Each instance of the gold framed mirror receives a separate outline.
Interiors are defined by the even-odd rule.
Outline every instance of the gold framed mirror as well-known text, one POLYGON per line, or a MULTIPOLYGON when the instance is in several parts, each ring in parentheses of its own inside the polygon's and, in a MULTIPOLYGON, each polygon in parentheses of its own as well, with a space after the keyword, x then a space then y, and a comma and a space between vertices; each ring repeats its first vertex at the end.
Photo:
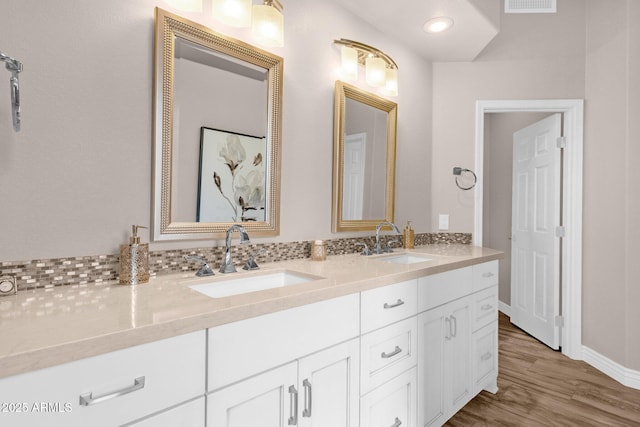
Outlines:
POLYGON ((218 238, 233 224, 240 223, 252 235, 279 235, 279 229, 283 62, 282 58, 235 39, 220 34, 206 27, 156 7, 155 22, 153 164, 153 241, 218 238))
POLYGON ((396 135, 397 121, 397 104, 393 102, 340 81, 336 81, 334 100, 334 147, 332 225, 332 232, 373 230, 382 221, 394 221, 395 175, 396 135))

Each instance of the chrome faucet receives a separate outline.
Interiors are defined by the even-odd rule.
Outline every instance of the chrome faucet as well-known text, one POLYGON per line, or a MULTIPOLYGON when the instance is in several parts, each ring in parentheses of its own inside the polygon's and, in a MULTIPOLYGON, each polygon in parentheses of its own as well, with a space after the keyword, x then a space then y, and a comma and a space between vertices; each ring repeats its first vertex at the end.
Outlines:
POLYGON ((401 233, 397 226, 393 223, 388 221, 384 221, 377 225, 376 230, 375 241, 375 245, 372 251, 372 252, 376 254, 380 254, 385 252, 385 250, 381 248, 380 242, 379 240, 379 236, 381 228, 387 225, 392 227, 392 228, 396 233, 396 234, 400 235, 401 233))
POLYGON ((237 224, 234 224, 228 228, 226 235, 226 249, 224 258, 219 270, 219 272, 224 273, 232 273, 237 271, 233 262, 231 254, 231 239, 233 232, 237 230, 240 234, 240 243, 243 244, 250 243, 249 235, 243 227, 237 224))
POLYGON ((194 274, 199 277, 204 277, 214 275, 213 271, 204 259, 204 258, 197 256, 192 256, 184 255, 183 258, 187 261, 195 261, 200 263, 200 269, 194 274))

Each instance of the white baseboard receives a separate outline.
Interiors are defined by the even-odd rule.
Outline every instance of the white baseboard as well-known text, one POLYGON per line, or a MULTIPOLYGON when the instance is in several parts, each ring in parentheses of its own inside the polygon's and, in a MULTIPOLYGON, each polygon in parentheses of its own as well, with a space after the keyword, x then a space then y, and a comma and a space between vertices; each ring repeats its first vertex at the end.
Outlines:
POLYGON ((498 301, 499 305, 499 311, 503 313, 509 317, 511 317, 511 306, 501 301, 498 301))
POLYGON ((583 345, 582 355, 585 362, 604 373, 625 386, 640 390, 640 371, 636 371, 625 367, 614 361, 583 345))

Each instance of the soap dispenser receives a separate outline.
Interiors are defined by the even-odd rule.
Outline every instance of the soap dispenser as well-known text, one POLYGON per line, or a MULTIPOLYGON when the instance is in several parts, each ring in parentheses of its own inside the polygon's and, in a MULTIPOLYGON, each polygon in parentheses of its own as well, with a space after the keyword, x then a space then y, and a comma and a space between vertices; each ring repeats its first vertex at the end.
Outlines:
POLYGON ((413 249, 414 247, 415 234, 414 231, 411 226, 411 221, 407 221, 407 223, 404 229, 403 234, 403 247, 406 249, 413 249))
POLYGON ((138 228, 148 228, 138 225, 132 225, 132 235, 129 239, 129 243, 120 245, 120 269, 119 284, 134 285, 148 282, 149 278, 149 248, 148 243, 141 244, 138 234, 138 228))

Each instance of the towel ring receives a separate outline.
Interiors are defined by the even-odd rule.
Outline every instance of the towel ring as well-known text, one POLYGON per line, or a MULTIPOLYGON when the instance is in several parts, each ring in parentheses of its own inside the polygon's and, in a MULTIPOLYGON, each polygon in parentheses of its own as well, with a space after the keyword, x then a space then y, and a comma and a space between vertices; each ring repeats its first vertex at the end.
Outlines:
POLYGON ((466 191, 471 189, 474 188, 477 182, 477 178, 476 174, 472 171, 468 169, 458 167, 454 167, 453 172, 453 173, 456 177, 455 178, 455 182, 458 188, 459 188, 466 191), (466 187, 462 186, 458 180, 460 176, 461 176, 463 172, 470 173, 473 177, 473 182, 470 186, 466 187))

